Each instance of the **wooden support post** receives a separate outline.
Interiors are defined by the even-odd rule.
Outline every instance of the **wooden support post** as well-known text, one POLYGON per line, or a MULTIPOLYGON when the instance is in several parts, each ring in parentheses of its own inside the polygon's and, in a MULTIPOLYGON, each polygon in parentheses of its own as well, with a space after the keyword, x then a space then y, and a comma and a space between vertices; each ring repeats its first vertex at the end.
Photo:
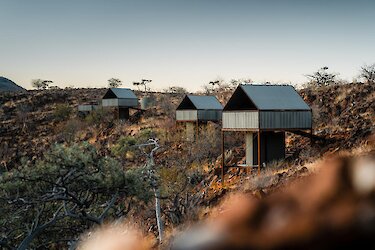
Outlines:
POLYGON ((245 141, 246 163, 247 167, 255 165, 253 163, 253 132, 246 132, 245 135, 245 141))
POLYGON ((196 123, 192 122, 186 122, 185 125, 185 131, 186 137, 186 141, 193 142, 195 141, 196 137, 196 127, 195 129, 196 123))
POLYGON ((246 132, 245 135, 245 148, 246 156, 245 165, 247 166, 245 169, 246 174, 250 173, 249 172, 250 167, 254 165, 254 161, 253 144, 253 132, 246 132))
POLYGON ((262 131, 258 130, 258 175, 260 175, 261 159, 261 132, 262 131))
POLYGON ((225 139, 224 131, 222 131, 222 162, 221 175, 222 185, 224 185, 224 168, 225 166, 224 167, 225 163, 225 146, 224 142, 225 143, 224 139, 225 139))

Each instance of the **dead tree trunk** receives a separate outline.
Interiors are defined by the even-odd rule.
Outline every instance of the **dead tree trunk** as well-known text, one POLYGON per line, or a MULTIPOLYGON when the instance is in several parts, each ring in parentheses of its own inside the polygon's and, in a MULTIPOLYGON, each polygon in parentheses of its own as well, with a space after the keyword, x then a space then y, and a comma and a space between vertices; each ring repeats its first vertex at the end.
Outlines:
POLYGON ((139 148, 142 148, 146 146, 153 146, 153 148, 149 154, 146 153, 146 154, 148 158, 148 164, 147 162, 146 167, 148 170, 148 177, 150 180, 153 189, 155 200, 155 214, 157 222, 158 231, 159 237, 159 242, 163 242, 163 236, 164 228, 161 214, 160 193, 158 179, 155 173, 155 166, 154 155, 156 151, 160 148, 158 141, 158 139, 149 139, 148 142, 149 143, 138 145, 139 148))
POLYGON ((159 241, 162 242, 163 238, 164 227, 163 224, 161 213, 160 197, 160 193, 159 190, 154 188, 155 202, 155 211, 157 222, 159 237, 159 241))

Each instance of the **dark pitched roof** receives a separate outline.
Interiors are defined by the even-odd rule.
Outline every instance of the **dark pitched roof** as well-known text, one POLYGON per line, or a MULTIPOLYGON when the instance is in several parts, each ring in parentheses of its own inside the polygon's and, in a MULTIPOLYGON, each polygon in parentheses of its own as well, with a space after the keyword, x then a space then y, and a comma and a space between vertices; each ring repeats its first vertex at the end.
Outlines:
POLYGON ((104 99, 114 98, 123 99, 137 99, 137 97, 131 89, 125 88, 110 88, 106 93, 103 98, 104 99))
POLYGON ((215 96, 206 96, 190 95, 186 95, 182 102, 180 104, 177 109, 187 109, 194 108, 200 110, 222 110, 223 108, 222 104, 221 104, 215 96))
POLYGON ((292 86, 288 85, 261 85, 246 84, 238 86, 240 87, 255 106, 259 110, 311 110, 311 108, 307 105, 303 99, 292 86))

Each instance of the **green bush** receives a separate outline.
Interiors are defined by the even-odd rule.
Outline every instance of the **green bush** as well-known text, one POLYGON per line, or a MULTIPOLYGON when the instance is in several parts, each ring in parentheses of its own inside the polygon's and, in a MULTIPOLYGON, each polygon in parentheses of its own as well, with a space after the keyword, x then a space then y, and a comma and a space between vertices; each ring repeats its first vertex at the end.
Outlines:
POLYGON ((138 148, 134 147, 137 143, 137 141, 135 137, 129 136, 121 136, 117 143, 111 148, 111 150, 114 155, 119 157, 124 156, 129 152, 133 152, 138 148))
POLYGON ((153 138, 157 137, 157 133, 151 129, 144 129, 140 131, 136 136, 139 141, 144 141, 144 142, 151 138, 153 138))
POLYGON ((154 197, 152 191, 151 193, 152 188, 151 183, 149 178, 147 178, 146 171, 145 167, 135 167, 129 169, 125 172, 126 184, 129 188, 129 195, 132 195, 145 202, 149 201, 154 197))
MULTIPOLYGON (((137 135, 133 136, 121 136, 117 142, 111 149, 112 154, 118 157, 124 157, 129 158, 135 156, 139 153, 139 149, 136 145, 147 143, 148 139, 157 137, 157 134, 151 129, 145 129, 140 131, 137 135)), ((149 148, 145 148, 146 152, 149 148)))
POLYGON ((67 104, 58 104, 55 109, 54 114, 55 119, 58 121, 63 121, 67 120, 70 116, 72 112, 72 108, 67 104))
MULTIPOLYGON (((125 208, 128 202, 134 203, 136 201, 147 202, 152 196, 148 182, 143 182, 144 174, 141 168, 124 171, 119 162, 112 158, 101 156, 90 143, 72 144, 68 147, 60 144, 56 145, 34 164, 24 166, 5 173, 0 176, 0 235, 7 237, 10 249, 15 249, 20 246, 21 242, 31 234, 36 234, 25 248, 30 249, 38 249, 38 246, 45 245, 47 249, 51 249, 53 244, 60 242, 61 238, 73 240, 94 224, 103 224, 105 219, 115 220, 125 215, 116 212, 125 208), (48 224, 55 215, 61 217, 49 226, 48 224), (45 233, 50 230, 57 233, 45 233), (107 211, 106 207, 112 204, 107 211), (111 203, 114 198, 115 202, 111 203)), ((68 245, 60 245, 59 249, 67 249, 68 245)))

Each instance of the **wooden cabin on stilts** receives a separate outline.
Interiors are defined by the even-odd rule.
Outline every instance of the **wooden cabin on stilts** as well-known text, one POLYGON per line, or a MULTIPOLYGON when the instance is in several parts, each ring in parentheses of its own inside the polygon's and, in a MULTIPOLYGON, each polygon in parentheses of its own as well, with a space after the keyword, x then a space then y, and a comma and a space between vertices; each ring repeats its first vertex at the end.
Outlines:
POLYGON ((131 89, 125 88, 110 88, 103 97, 102 100, 102 107, 105 108, 114 108, 116 113, 116 118, 120 120, 128 120, 130 116, 130 110, 131 108, 136 109, 138 108, 138 99, 137 97, 131 89))
POLYGON ((312 134, 312 110, 292 86, 288 85, 264 85, 246 84, 239 85, 223 109, 222 132, 222 179, 224 182, 224 174, 227 167, 242 167, 257 168, 260 175, 261 167, 273 161, 285 158, 285 132, 300 132, 312 134), (245 164, 230 166, 225 166, 225 133, 231 131, 244 133, 246 149, 246 160, 245 164))
POLYGON ((215 96, 206 96, 190 95, 186 95, 179 105, 176 110, 176 124, 185 124, 186 138, 189 141, 193 141, 199 134, 199 126, 208 122, 209 121, 216 122, 220 122, 222 117, 222 113, 223 107, 222 105, 215 96))

